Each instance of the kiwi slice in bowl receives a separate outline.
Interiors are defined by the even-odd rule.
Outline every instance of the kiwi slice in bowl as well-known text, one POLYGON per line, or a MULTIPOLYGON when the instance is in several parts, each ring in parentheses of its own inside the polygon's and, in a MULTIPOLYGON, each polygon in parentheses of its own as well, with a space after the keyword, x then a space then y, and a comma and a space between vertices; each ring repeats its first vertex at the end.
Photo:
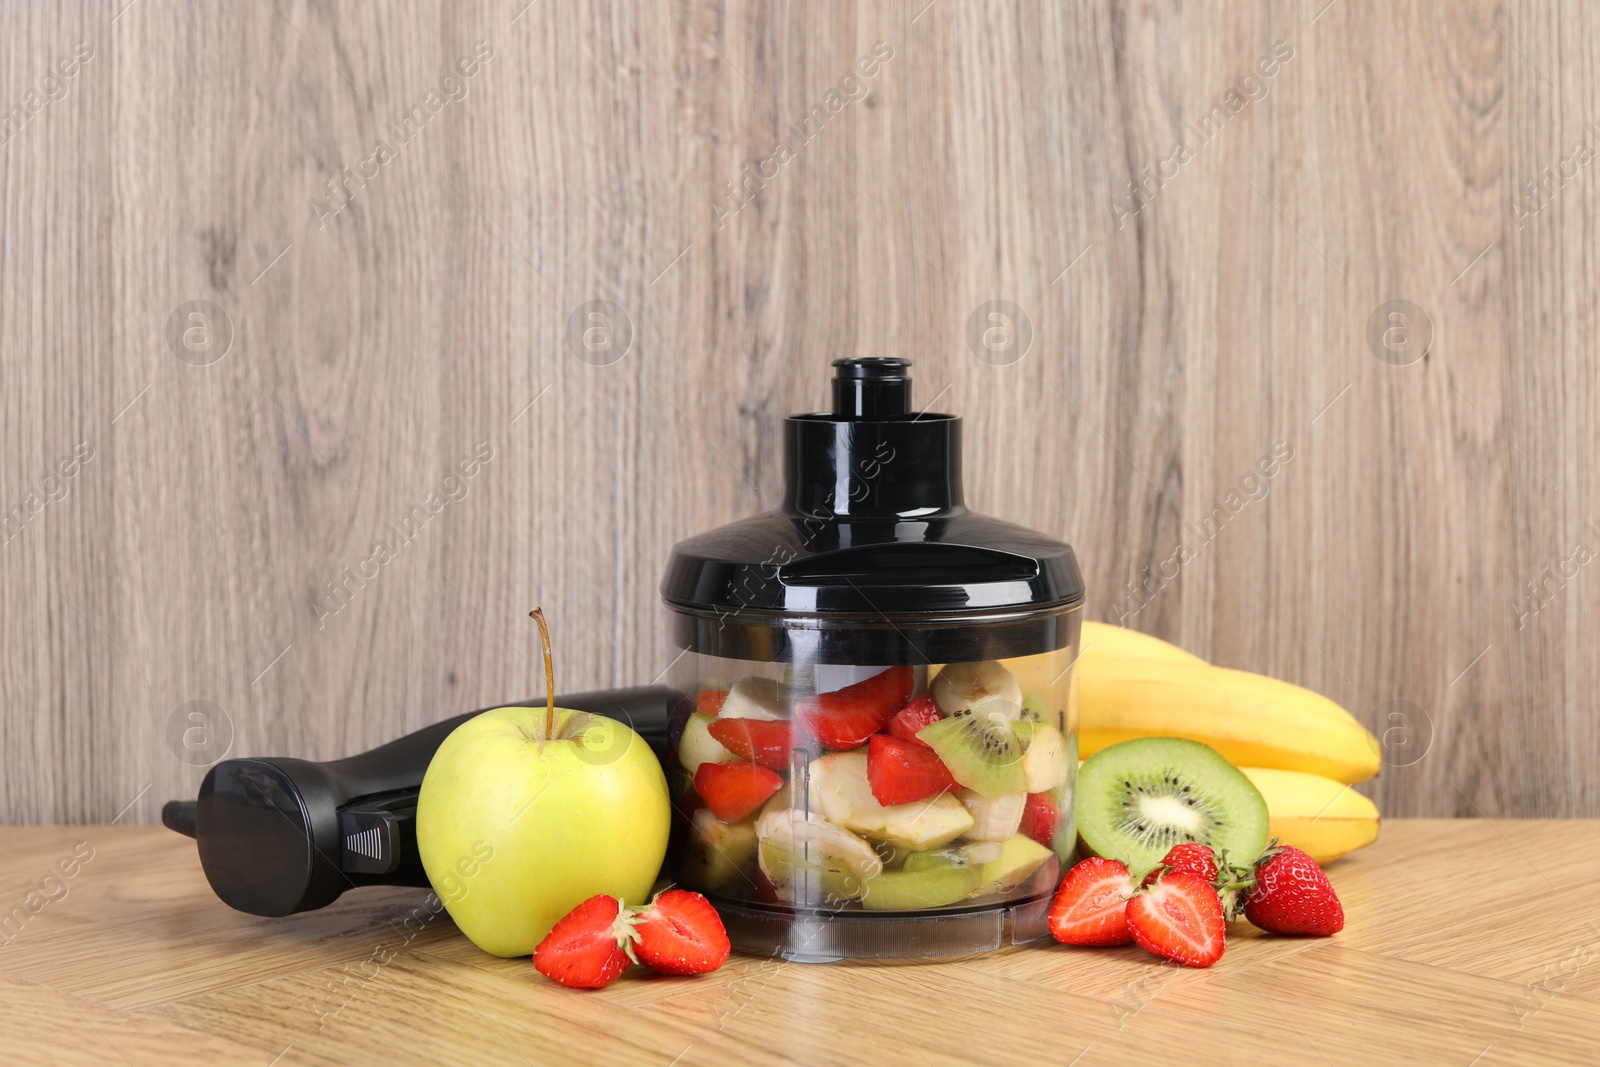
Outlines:
POLYGON ((957 783, 987 798, 1026 792, 1027 780, 1022 764, 1022 745, 1010 722, 1001 712, 965 709, 931 724, 918 732, 917 738, 932 747, 957 783))
POLYGON ((946 906, 965 899, 979 887, 981 879, 980 867, 950 864, 914 870, 887 871, 864 882, 861 903, 866 910, 916 910, 946 906))
POLYGON ((1078 772, 1075 810, 1079 835, 1094 854, 1123 862, 1137 879, 1156 866, 1174 844, 1200 841, 1219 853, 1226 850, 1234 863, 1249 863, 1259 855, 1268 842, 1269 820, 1266 803, 1255 786, 1217 751, 1201 743, 1177 738, 1140 738, 1114 744, 1088 757, 1078 772))

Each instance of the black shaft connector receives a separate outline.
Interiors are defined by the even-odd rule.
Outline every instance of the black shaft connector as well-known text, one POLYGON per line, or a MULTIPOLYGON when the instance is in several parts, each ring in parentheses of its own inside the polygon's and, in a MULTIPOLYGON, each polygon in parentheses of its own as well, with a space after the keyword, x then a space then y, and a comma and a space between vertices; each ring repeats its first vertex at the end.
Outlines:
POLYGON ((844 420, 881 419, 907 415, 910 410, 910 380, 908 374, 910 362, 894 358, 851 358, 834 361, 835 375, 833 382, 833 417, 844 420))
POLYGON ((833 411, 793 416, 785 421, 785 497, 779 513, 831 522, 842 517, 925 518, 962 514, 960 420, 952 415, 911 411, 910 362, 895 358, 853 358, 834 361, 833 411))

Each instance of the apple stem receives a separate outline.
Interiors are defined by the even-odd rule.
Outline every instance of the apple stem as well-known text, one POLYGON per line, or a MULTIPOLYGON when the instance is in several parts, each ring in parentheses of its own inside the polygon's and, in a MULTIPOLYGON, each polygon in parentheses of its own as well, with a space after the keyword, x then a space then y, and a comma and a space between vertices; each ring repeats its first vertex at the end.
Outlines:
POLYGON ((544 732, 540 740, 548 740, 553 737, 555 728, 554 719, 555 706, 551 644, 548 626, 541 609, 537 607, 529 613, 539 627, 542 643, 547 694, 546 714, 544 718, 544 732))

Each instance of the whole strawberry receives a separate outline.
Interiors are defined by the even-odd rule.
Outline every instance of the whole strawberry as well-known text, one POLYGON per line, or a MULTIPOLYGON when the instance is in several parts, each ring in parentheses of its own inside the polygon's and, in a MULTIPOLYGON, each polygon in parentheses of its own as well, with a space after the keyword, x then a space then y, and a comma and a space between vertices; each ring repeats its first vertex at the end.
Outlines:
POLYGON ((1289 846, 1267 849, 1257 864, 1255 885, 1245 898, 1244 911, 1250 922, 1262 929, 1273 933, 1319 936, 1330 936, 1343 928, 1344 916, 1341 904, 1325 874, 1313 859, 1303 851, 1289 846))
POLYGON ((1148 886, 1155 882, 1164 871, 1187 871, 1210 883, 1218 883, 1219 865, 1215 854, 1209 845, 1196 842, 1187 842, 1174 845, 1164 856, 1160 864, 1149 873, 1142 882, 1142 886, 1148 886))

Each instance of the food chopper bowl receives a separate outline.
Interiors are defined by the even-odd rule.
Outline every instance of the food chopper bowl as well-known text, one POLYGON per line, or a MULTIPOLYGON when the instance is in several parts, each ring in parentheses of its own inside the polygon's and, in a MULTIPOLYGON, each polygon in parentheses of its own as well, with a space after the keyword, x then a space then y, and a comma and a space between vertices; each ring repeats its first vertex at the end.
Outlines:
POLYGON ((679 884, 707 893, 722 915, 736 948, 803 961, 953 955, 1044 937, 1051 894, 1075 849, 1076 695, 1073 677, 1085 588, 1071 546, 1023 527, 971 513, 962 501, 959 417, 910 411, 909 363, 895 359, 836 360, 833 412, 792 416, 785 423, 785 498, 776 510, 682 541, 673 551, 662 586, 680 653, 671 674, 681 699, 670 733, 668 766, 677 820, 666 873, 679 884))

